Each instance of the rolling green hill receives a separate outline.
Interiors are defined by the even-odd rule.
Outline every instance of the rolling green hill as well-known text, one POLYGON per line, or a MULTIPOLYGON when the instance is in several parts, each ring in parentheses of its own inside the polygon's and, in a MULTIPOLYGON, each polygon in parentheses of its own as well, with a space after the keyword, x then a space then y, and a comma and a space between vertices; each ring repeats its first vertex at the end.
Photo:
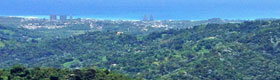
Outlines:
POLYGON ((65 79, 70 80, 132 80, 132 79, 126 76, 115 73, 108 70, 102 70, 93 68, 79 69, 72 70, 68 69, 64 69, 46 68, 35 68, 29 69, 25 67, 19 66, 15 66, 9 69, 3 69, 5 70, 0 69, 0 79, 3 80, 67 80, 65 79))
POLYGON ((178 79, 266 79, 271 80, 280 78, 279 56, 280 50, 280 20, 266 21, 257 20, 259 21, 253 21, 241 23, 215 24, 211 24, 196 26, 192 28, 176 30, 170 30, 151 33, 147 35, 137 35, 105 31, 88 32, 84 34, 63 39, 59 39, 37 42, 37 43, 29 41, 25 43, 21 43, 20 46, 10 46, 0 51, 0 67, 5 68, 18 64, 22 64, 31 67, 46 67, 69 68, 74 68, 91 67, 95 66, 99 68, 104 68, 126 74, 129 74, 134 77, 139 77, 147 79, 159 79, 164 80, 173 79, 177 80, 178 79))

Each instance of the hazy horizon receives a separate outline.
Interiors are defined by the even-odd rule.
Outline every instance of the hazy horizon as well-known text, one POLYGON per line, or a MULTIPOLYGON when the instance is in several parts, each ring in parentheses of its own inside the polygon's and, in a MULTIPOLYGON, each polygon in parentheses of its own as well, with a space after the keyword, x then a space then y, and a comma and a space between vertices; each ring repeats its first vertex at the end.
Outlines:
POLYGON ((270 18, 280 18, 280 5, 277 4, 280 3, 280 0, 268 0, 264 2, 263 0, 226 0, 228 1, 220 0, 178 0, 174 1, 170 0, 118 0, 119 1, 111 0, 94 0, 96 1, 88 0, 53 0, 42 1, 34 0, 10 0, 8 1, 1 1, 0 6, 0 15, 9 16, 47 16, 52 14, 59 15, 70 15, 77 16, 83 18, 111 19, 119 19, 138 20, 142 19, 144 15, 153 15, 156 20, 165 20, 169 19, 176 20, 200 20, 213 18, 232 19, 247 19, 270 18))

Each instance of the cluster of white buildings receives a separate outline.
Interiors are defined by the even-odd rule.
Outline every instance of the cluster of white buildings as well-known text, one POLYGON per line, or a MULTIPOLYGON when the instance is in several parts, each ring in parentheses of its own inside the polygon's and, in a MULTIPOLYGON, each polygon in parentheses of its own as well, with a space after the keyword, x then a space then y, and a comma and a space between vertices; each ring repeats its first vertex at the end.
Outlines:
POLYGON ((25 18, 21 20, 21 24, 20 26, 24 28, 31 29, 37 29, 41 28, 50 29, 54 29, 68 27, 69 25, 82 24, 86 24, 91 28, 97 27, 95 28, 99 29, 103 29, 102 28, 107 25, 100 25, 103 23, 114 25, 123 24, 125 23, 132 24, 133 27, 143 27, 143 30, 146 30, 145 27, 163 28, 167 28, 169 26, 165 24, 164 24, 160 21, 140 21, 130 20, 132 21, 126 20, 128 21, 120 20, 105 20, 87 19, 81 19, 63 20, 49 20, 45 19, 31 18, 25 18))

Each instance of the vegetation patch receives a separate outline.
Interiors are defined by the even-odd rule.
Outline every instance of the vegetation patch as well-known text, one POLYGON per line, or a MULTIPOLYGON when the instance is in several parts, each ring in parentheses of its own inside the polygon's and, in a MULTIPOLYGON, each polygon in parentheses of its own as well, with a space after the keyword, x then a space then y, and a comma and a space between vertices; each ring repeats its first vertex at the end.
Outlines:
POLYGON ((1 40, 0 43, 0 47, 5 47, 5 45, 1 40))

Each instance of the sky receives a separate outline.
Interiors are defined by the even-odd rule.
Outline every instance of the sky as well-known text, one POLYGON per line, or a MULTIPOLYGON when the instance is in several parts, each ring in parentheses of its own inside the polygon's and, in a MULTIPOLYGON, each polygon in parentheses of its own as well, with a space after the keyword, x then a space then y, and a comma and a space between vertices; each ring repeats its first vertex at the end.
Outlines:
POLYGON ((185 19, 189 20, 190 19, 194 20, 203 19, 215 18, 232 19, 245 19, 268 18, 280 18, 280 0, 2 0, 0 4, 0 15, 26 16, 51 15, 49 14, 62 15, 70 15, 82 17, 100 18, 131 19, 139 19, 146 15, 151 15, 155 16, 155 19, 185 19))

